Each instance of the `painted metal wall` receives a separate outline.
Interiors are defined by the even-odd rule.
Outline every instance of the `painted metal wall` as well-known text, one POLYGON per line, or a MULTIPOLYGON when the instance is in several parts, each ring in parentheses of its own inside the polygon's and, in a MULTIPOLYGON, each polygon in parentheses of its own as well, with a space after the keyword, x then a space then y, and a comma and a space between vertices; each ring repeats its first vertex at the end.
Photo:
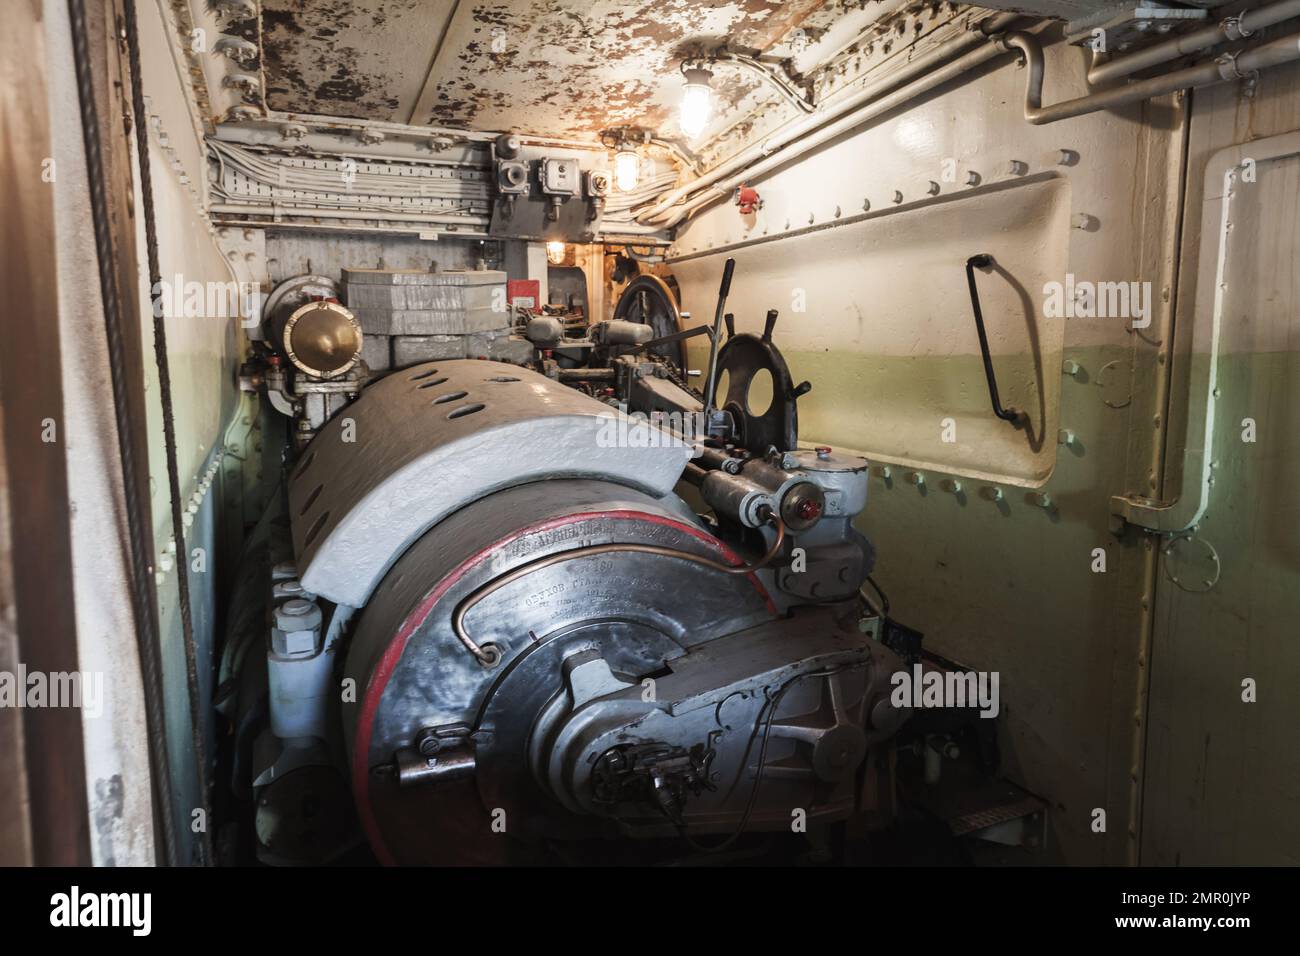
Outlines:
MULTIPOLYGON (((1080 864, 1135 861, 1280 862, 1291 852, 1244 838, 1285 824, 1279 813, 1296 803, 1295 770, 1277 736, 1254 737, 1263 710, 1233 709, 1244 658, 1259 672, 1294 666, 1295 653, 1279 647, 1282 615, 1296 611, 1295 583, 1295 551, 1270 515, 1296 514, 1282 487, 1294 483, 1295 450, 1283 452, 1295 372, 1278 352, 1277 324, 1294 300, 1294 286, 1258 286, 1239 303, 1243 314, 1266 305, 1272 332, 1238 340, 1243 386, 1273 414, 1263 446, 1277 455, 1232 490, 1236 507, 1260 508, 1254 532, 1230 535, 1241 576, 1225 574, 1209 597, 1182 592, 1166 578, 1156 537, 1135 530, 1114 534, 1110 496, 1161 492, 1167 370, 1187 362, 1172 334, 1177 280, 1188 101, 1183 95, 1040 127, 1022 120, 1024 71, 1007 58, 756 183, 765 207, 747 220, 731 206, 714 207, 680 234, 672 266, 693 315, 711 315, 724 256, 737 256, 730 307, 741 330, 759 330, 767 307, 782 310, 776 334, 796 376, 815 383, 800 405, 803 440, 863 451, 875 464, 863 529, 879 548, 879 578, 899 618, 925 632, 931 649, 977 669, 1000 671, 1005 772, 1052 805, 1048 858, 1080 864), (979 276, 1003 400, 1030 413, 1030 427, 1017 431, 991 416, 962 266, 974 252, 990 252, 1001 268, 979 276), (1064 284, 1074 281, 1137 282, 1149 305, 1146 316, 1058 317, 1044 312, 1052 281, 1064 284), (1179 814, 1204 783, 1205 722, 1232 729, 1218 747, 1258 748, 1250 780, 1222 762, 1210 796, 1224 835, 1209 835, 1179 814), (1221 674, 1234 650, 1242 665, 1221 674)), ((1214 148, 1252 135, 1232 86, 1197 96, 1189 164, 1194 174, 1214 148)), ((1086 52, 1054 42, 1048 49, 1047 103, 1085 94, 1086 52)), ((1295 231, 1277 212, 1268 228, 1280 230, 1267 264, 1295 260, 1295 231)), ((1271 712, 1295 727, 1295 712, 1277 687, 1271 712)), ((1294 189, 1280 173, 1276 207, 1294 209, 1294 189)), ((1296 129, 1298 118, 1277 107, 1269 129, 1296 129)), ((1218 506, 1221 523, 1233 522, 1233 507, 1218 506)), ((1226 401, 1224 421, 1244 417, 1226 401)))
MULTIPOLYGON (((158 583, 168 730, 179 833, 196 843, 194 811, 204 806, 190 733, 190 710, 176 565, 183 559, 187 564, 205 743, 209 755, 215 751, 215 731, 211 719, 211 656, 216 637, 218 576, 213 521, 220 486, 214 483, 215 465, 238 402, 236 370, 244 347, 240 316, 227 308, 211 310, 206 295, 202 315, 181 307, 165 318, 186 544, 184 554, 178 553, 173 538, 162 420, 162 406, 156 364, 146 362, 146 394, 149 404, 150 467, 156 550, 160 557, 158 583)), ((202 283, 205 289, 238 281, 239 276, 218 245, 215 230, 209 225, 197 185, 206 175, 205 158, 188 86, 183 84, 171 27, 161 4, 138 4, 141 32, 143 84, 148 101, 153 192, 158 235, 160 274, 164 282, 202 283)), ((137 192, 137 236, 144 263, 143 197, 137 192)), ((142 315, 152 314, 147 277, 142 277, 140 291, 142 315)), ((193 856, 194 845, 181 849, 182 860, 193 856)), ((151 323, 146 330, 146 346, 153 344, 151 323)))
POLYGON ((53 193, 56 214, 59 321, 62 343, 73 564, 72 596, 75 608, 81 669, 102 679, 103 701, 98 714, 82 709, 92 858, 99 865, 141 865, 153 862, 153 826, 142 684, 139 672, 129 587, 129 565, 125 549, 105 548, 103 543, 128 539, 101 294, 97 273, 89 188, 74 73, 67 3, 45 2, 45 40, 51 69, 49 95, 55 177, 53 193))
MULTIPOLYGON (((1300 749, 1294 745, 1294 729, 1300 725, 1300 651, 1296 643, 1300 588, 1300 277, 1295 266, 1300 255, 1300 68, 1261 73, 1257 85, 1224 85, 1193 93, 1188 158, 1188 181, 1175 354, 1181 357, 1188 349, 1187 332, 1196 318, 1217 311, 1221 325, 1212 459, 1216 462, 1207 510, 1197 529, 1168 548, 1156 585, 1156 625, 1152 661, 1142 862, 1149 864, 1296 864, 1300 859, 1300 749), (1216 272, 1206 283, 1206 263, 1216 272)), ((1189 371, 1211 359, 1200 346, 1189 362, 1176 363, 1170 422, 1180 429, 1189 371)))
MULTIPOLYGON (((155 860, 146 730, 125 548, 105 544, 127 541, 112 396, 94 243, 66 4, 48 1, 44 6, 56 177, 53 186, 58 229, 59 321, 66 348, 63 353, 70 496, 73 511, 74 595, 81 667, 104 678, 103 710, 98 716, 83 711, 92 854, 97 865, 143 865, 155 860)), ((173 538, 157 369, 153 359, 151 306, 145 254, 142 194, 134 193, 147 410, 149 471, 166 699, 167 730, 177 832, 189 843, 180 850, 182 862, 194 859, 194 810, 202 805, 190 728, 190 714, 175 568, 179 560, 187 561, 200 673, 207 673, 217 615, 210 466, 236 405, 235 372, 240 347, 237 318, 171 313, 166 319, 183 509, 186 515, 187 554, 179 554, 173 538)), ((227 283, 234 278, 207 222, 194 184, 202 181, 204 159, 193 110, 168 43, 161 4, 138 4, 155 210, 159 237, 161 274, 166 282, 227 283)))
MULTIPOLYGON (((1300 185, 1300 161, 1283 152, 1236 207, 1217 422, 1222 467, 1203 526, 1165 555, 1148 535, 1112 533, 1111 495, 1159 492, 1179 478, 1161 451, 1182 441, 1183 369, 1192 361, 1185 333, 1197 304, 1193 279, 1207 238, 1200 231, 1205 169, 1223 148, 1300 128, 1300 70, 1268 73, 1250 100, 1233 84, 1144 105, 1033 128, 1021 118, 1024 73, 1008 58, 757 183, 766 205, 747 220, 724 204, 681 231, 673 264, 688 311, 710 316, 724 256, 739 259, 731 306, 741 330, 757 331, 768 307, 782 310, 777 336, 797 376, 816 385, 801 402, 804 438, 866 453, 873 459, 872 499, 861 525, 880 550, 879 578, 901 619, 925 631, 933 650, 1002 677, 1004 759, 1010 776, 1051 803, 1051 858, 1076 863, 1294 862, 1299 772, 1288 732, 1296 725, 1294 625, 1300 548, 1295 539, 1297 348, 1294 208, 1300 185), (1045 285, 1081 280, 1150 283, 1149 326, 1134 330, 1131 317, 1065 319, 1044 313, 1045 285), (979 278, 1004 400, 1029 412, 1029 427, 1017 430, 992 418, 961 268, 974 252, 992 253, 1000 268, 979 278), (1207 591, 1175 585, 1171 568, 1204 559, 1206 543, 1217 554, 1219 577, 1207 591), (1259 680, 1257 704, 1240 700, 1244 678, 1259 680), (1246 417, 1256 422, 1256 441, 1239 440, 1246 417), (1095 830, 1095 810, 1106 810, 1106 830, 1095 830)), ((156 188, 165 274, 226 281, 229 262, 201 215, 193 185, 204 173, 194 114, 184 97, 158 5, 142 5, 156 188)), ((184 486, 196 547, 213 540, 206 470, 234 413, 238 328, 233 322, 169 321, 184 486)), ((445 269, 470 264, 469 245, 283 235, 257 264, 292 275, 310 251, 332 249, 329 270, 375 254, 397 268, 427 252, 445 269)), ((176 777, 192 781, 174 577, 162 572, 176 777)), ((1048 102, 1084 94, 1085 52, 1057 44, 1048 49, 1048 102)), ((165 555, 170 530, 160 442, 153 457, 158 548, 165 555)), ((139 860, 147 844, 127 831, 96 849, 99 862, 139 860)), ((203 648, 211 642, 212 578, 191 575, 203 648)), ((192 784, 182 783, 178 813, 198 804, 192 784)), ((102 759, 127 766, 140 757, 118 748, 102 759)), ((155 402, 149 433, 161 435, 155 402)))

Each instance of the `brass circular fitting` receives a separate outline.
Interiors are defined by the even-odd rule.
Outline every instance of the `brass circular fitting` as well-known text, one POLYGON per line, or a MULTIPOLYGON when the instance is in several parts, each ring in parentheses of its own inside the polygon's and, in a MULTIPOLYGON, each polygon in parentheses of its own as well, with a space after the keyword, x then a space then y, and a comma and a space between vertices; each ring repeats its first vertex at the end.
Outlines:
POLYGON ((352 368, 360 359, 363 338, 361 327, 351 312, 340 303, 327 301, 311 301, 297 308, 286 322, 282 336, 282 344, 286 355, 300 371, 317 377, 328 378, 343 374, 352 368))

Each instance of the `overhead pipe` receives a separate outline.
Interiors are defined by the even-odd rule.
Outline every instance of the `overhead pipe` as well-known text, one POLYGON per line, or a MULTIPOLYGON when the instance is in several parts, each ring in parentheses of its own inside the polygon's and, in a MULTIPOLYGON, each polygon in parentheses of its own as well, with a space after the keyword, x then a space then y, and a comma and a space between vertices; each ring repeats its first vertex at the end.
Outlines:
MULTIPOLYGON (((812 97, 812 89, 806 95, 798 90, 799 82, 849 49, 866 41, 869 36, 883 29, 880 22, 900 10, 920 5, 919 0, 879 0, 874 7, 864 7, 838 18, 822 38, 787 60, 784 74, 761 60, 722 48, 711 54, 710 61, 724 63, 732 62, 749 68, 776 87, 784 99, 805 113, 814 113, 819 105, 812 97)), ((698 176, 698 162, 685 162, 685 166, 698 176)))
POLYGON ((1087 75, 1089 85, 1103 85, 1141 71, 1224 43, 1246 38, 1270 26, 1300 16, 1300 0, 1283 0, 1229 17, 1221 21, 1155 44, 1121 57, 1106 59, 1096 55, 1087 75))
POLYGON ((919 4, 917 0, 879 0, 879 2, 839 16, 818 41, 792 57, 792 70, 797 76, 813 72, 856 44, 862 43, 868 34, 881 30, 880 21, 906 8, 919 4))
POLYGON ((1018 19, 1020 15, 1011 13, 993 16, 983 21, 974 29, 950 40, 840 101, 830 104, 825 110, 810 114, 769 138, 743 150, 702 175, 669 192, 655 205, 638 216, 640 222, 668 225, 680 220, 680 215, 666 216, 675 205, 703 189, 765 157, 773 155, 828 124, 853 113, 888 92, 902 86, 955 56, 986 40, 989 35, 1000 31, 1018 19), (672 219, 668 222, 658 223, 661 219, 672 219))
POLYGON ((331 208, 300 206, 289 206, 282 203, 274 205, 265 205, 254 203, 218 203, 208 206, 210 212, 220 214, 283 216, 301 216, 338 219, 353 219, 427 223, 443 225, 474 226, 487 227, 489 220, 487 216, 466 217, 430 214, 397 213, 379 209, 359 207, 355 209, 347 208, 331 208))
POLYGON ((791 81, 780 76, 774 68, 770 68, 760 61, 754 58, 726 50, 720 50, 710 55, 707 60, 712 63, 730 63, 742 66, 758 75, 777 90, 785 101, 795 106, 803 112, 810 113, 815 109, 815 104, 809 101, 805 94, 801 93, 791 81))
POLYGON ((699 194, 685 204, 676 208, 670 216, 653 221, 655 225, 667 228, 675 225, 707 205, 729 195, 741 182, 753 180, 858 127, 869 120, 893 110, 922 94, 938 87, 987 62, 1005 54, 1005 49, 992 43, 985 44, 928 73, 911 84, 873 101, 866 106, 806 136, 788 148, 770 155, 762 161, 741 170, 737 174, 699 194))
MULTIPOLYGON (((467 235, 485 234, 489 223, 488 217, 461 217, 387 212, 382 210, 276 206, 239 203, 219 203, 208 206, 209 212, 216 215, 321 218, 328 219, 410 223, 458 228, 472 230, 467 235)), ((659 244, 664 242, 661 229, 636 223, 612 220, 602 222, 601 241, 616 242, 626 239, 659 244)), ((294 222, 280 222, 270 223, 239 219, 218 221, 217 225, 246 226, 294 226, 294 222)), ((419 232, 424 230, 412 229, 396 231, 419 232)), ((358 228, 350 226, 334 228, 358 228)), ((331 228, 321 224, 322 229, 331 228)))
POLYGON ((1020 52, 1027 66, 1025 120, 1037 126, 1097 111, 1131 104, 1173 92, 1245 77, 1261 69, 1300 59, 1300 43, 1294 35, 1235 54, 1227 54, 1204 64, 1046 107, 1041 104, 1044 64, 1041 44, 1027 33, 1008 33, 950 62, 914 82, 821 129, 716 185, 716 177, 710 188, 674 210, 671 215, 652 220, 659 228, 671 228, 706 206, 726 196, 742 182, 756 179, 850 130, 1005 53, 1020 52))
MULTIPOLYGON (((443 137, 477 146, 488 147, 503 133, 433 126, 416 126, 389 121, 342 117, 308 113, 269 111, 265 117, 257 121, 262 124, 280 126, 287 124, 304 125, 322 132, 351 133, 360 130, 372 130, 396 137, 426 141, 431 138, 443 137)), ((511 134, 517 137, 522 145, 590 151, 606 151, 604 146, 597 142, 520 132, 511 134)))
POLYGON ((693 173, 698 172, 699 160, 685 151, 677 144, 668 140, 652 137, 648 144, 665 150, 676 159, 683 168, 688 169, 693 173))
POLYGON ((1042 48, 1036 39, 1024 33, 1008 33, 995 43, 1021 53, 1027 68, 1024 116, 1033 125, 1042 125, 1105 109, 1127 105, 1170 93, 1246 77, 1259 70, 1300 59, 1300 35, 1289 36, 1234 54, 1226 54, 1212 61, 1170 73, 1044 107, 1041 102, 1044 68, 1042 48))
POLYGON ((615 241, 619 237, 664 238, 662 227, 648 226, 638 223, 604 218, 601 222, 601 234, 604 241, 615 241))

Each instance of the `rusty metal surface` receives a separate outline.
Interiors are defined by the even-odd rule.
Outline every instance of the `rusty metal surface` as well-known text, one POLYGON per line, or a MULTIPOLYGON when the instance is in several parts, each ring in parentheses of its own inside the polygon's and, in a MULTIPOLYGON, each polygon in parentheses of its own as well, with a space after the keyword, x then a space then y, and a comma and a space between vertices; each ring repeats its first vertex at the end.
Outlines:
MULTIPOLYGON (((331 0, 307 3, 302 0, 264 0, 261 10, 268 104, 274 110, 487 130, 508 129, 532 134, 592 134, 617 124, 639 125, 675 134, 680 82, 676 69, 683 55, 728 41, 733 47, 759 51, 770 49, 828 0, 638 0, 629 3, 606 0, 459 0, 331 0)), ((722 67, 715 80, 720 109, 730 108, 754 91, 760 81, 738 69, 722 67)))
POLYGON ((389 121, 406 121, 404 111, 413 105, 453 5, 452 0, 312 0, 268 0, 262 4, 263 58, 268 104, 272 109, 389 121))

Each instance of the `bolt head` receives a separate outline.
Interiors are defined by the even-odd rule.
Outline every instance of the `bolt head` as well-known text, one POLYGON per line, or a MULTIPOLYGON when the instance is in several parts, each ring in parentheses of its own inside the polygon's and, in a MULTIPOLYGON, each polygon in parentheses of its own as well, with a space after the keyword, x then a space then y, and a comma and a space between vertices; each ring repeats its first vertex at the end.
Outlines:
POLYGON ((320 626, 322 618, 320 608, 313 602, 298 598, 292 598, 279 606, 275 612, 275 625, 277 629, 287 632, 294 631, 309 631, 320 626))
POLYGON ((304 657, 313 655, 316 650, 316 632, 310 629, 306 630, 284 630, 278 627, 272 630, 272 650, 281 657, 304 657))

